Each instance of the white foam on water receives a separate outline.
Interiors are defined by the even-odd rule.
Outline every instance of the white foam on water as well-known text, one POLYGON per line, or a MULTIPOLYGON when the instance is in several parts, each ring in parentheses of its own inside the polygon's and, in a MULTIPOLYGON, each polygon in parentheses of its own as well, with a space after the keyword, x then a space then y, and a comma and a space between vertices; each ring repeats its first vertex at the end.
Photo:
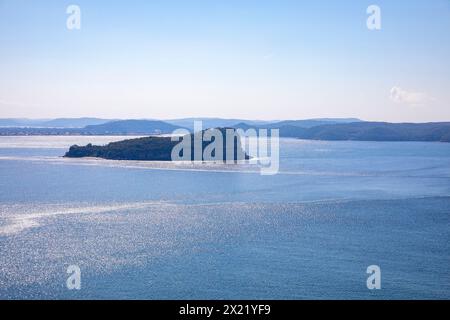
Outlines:
MULTIPOLYGON (((110 160, 98 158, 74 158, 52 157, 44 157, 40 156, 30 157, 2 156, 0 160, 43 162, 48 162, 54 164, 89 166, 95 166, 115 168, 141 169, 146 170, 180 171, 199 172, 234 173, 260 174, 260 169, 259 165, 249 163, 248 161, 238 161, 238 163, 229 165, 221 163, 207 162, 195 163, 195 162, 149 161, 121 160, 110 160)), ((337 172, 296 171, 285 171, 281 170, 277 174, 288 175, 316 175, 362 176, 366 176, 369 174, 337 172)))
POLYGON ((157 202, 149 202, 129 203, 114 205, 82 206, 84 207, 71 207, 52 210, 46 210, 27 213, 7 212, 12 210, 16 210, 20 211, 20 208, 12 208, 6 209, 0 206, 1 213, 0 217, 6 224, 0 226, 0 236, 10 236, 21 232, 27 229, 38 227, 42 224, 42 219, 49 218, 54 218, 63 215, 94 214, 112 212, 123 210, 140 209, 162 204, 162 201, 157 202))
POLYGON ((251 173, 260 173, 259 166, 250 164, 245 160, 239 161, 235 164, 228 164, 204 161, 203 162, 163 161, 149 161, 127 160, 110 160, 106 159, 85 157, 86 158, 69 158, 59 157, 29 156, 25 157, 15 156, 0 156, 0 161, 20 161, 43 162, 66 165, 96 166, 118 168, 142 169, 151 170, 182 171, 207 172, 228 172, 251 173))
MULTIPOLYGON (((201 162, 179 161, 156 161, 122 160, 113 160, 98 158, 87 157, 83 158, 70 158, 50 156, 0 156, 0 161, 25 161, 47 163, 58 165, 89 166, 95 166, 113 168, 118 168, 148 170, 174 171, 197 172, 232 173, 261 174, 261 168, 259 164, 255 164, 251 162, 253 160, 243 160, 239 161, 235 164, 218 163, 205 161, 201 162)), ((353 171, 327 171, 305 170, 283 170, 282 167, 276 175, 313 176, 329 176, 352 177, 376 177, 393 176, 393 172, 385 172, 381 171, 373 172, 361 171, 357 172, 353 171)), ((407 172, 419 170, 417 168, 412 170, 404 170, 395 175, 397 177, 415 177, 415 175, 407 174, 407 172)), ((439 176, 433 176, 433 178, 439 178, 439 176)))

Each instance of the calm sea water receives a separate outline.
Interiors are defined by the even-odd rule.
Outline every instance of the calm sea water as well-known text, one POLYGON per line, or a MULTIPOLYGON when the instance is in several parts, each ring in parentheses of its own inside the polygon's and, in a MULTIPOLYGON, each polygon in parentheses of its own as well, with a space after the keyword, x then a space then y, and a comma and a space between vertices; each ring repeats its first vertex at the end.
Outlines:
POLYGON ((0 137, 0 298, 129 299, 405 299, 450 299, 450 144, 407 142, 325 142, 282 139, 280 173, 274 176, 261 176, 253 167, 182 167, 170 164, 60 158, 73 143, 106 143, 123 137, 0 137), (66 289, 67 269, 68 265, 78 265, 81 270, 82 287, 79 291, 66 289), (370 291, 366 286, 368 265, 380 265, 382 290, 370 291))

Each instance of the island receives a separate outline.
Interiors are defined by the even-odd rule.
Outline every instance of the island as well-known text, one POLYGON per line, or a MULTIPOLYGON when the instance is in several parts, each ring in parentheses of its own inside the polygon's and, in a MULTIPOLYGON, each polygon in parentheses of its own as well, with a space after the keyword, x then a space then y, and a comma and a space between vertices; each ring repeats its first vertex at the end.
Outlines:
MULTIPOLYGON (((218 159, 216 157, 215 161, 225 161, 228 155, 231 160, 237 161, 250 159, 243 149, 240 140, 237 136, 236 129, 230 128, 217 128, 218 132, 222 135, 222 142, 213 137, 209 141, 205 141, 204 135, 207 130, 178 137, 178 140, 173 141, 172 137, 162 136, 151 136, 133 139, 129 139, 110 143, 104 146, 100 146, 89 144, 85 146, 72 145, 64 157, 71 158, 93 157, 114 160, 160 161, 172 161, 172 152, 183 140, 185 143, 187 138, 190 151, 189 161, 199 160, 203 161, 211 159, 207 156, 209 151, 215 158, 215 153, 218 148, 222 148, 222 158, 218 159), (230 139, 228 133, 233 133, 233 142, 229 143, 232 147, 228 147, 227 139, 230 139), (200 141, 200 153, 196 151, 198 144, 193 141, 200 141), (201 159, 194 157, 195 153, 200 154, 201 159), (216 148, 213 148, 211 144, 215 144, 216 148)), ((185 151, 181 148, 181 157, 185 151)))

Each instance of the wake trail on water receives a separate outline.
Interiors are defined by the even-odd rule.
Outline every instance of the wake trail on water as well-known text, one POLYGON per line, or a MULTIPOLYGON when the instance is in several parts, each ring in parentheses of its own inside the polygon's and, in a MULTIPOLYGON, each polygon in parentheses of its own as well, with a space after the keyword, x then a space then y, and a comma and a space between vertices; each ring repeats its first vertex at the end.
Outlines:
MULTIPOLYGON (((196 172, 229 173, 261 174, 260 165, 250 163, 245 161, 230 165, 221 163, 210 163, 206 162, 200 163, 160 161, 117 160, 112 160, 96 158, 90 158, 78 159, 49 156, 19 157, 21 156, 0 156, 0 161, 26 161, 40 163, 49 163, 57 165, 90 166, 145 170, 177 171, 196 172)), ((420 172, 420 171, 434 168, 426 167, 428 168, 419 168, 397 171, 380 172, 328 171, 306 170, 285 170, 281 169, 276 175, 321 176, 363 177, 402 177, 407 178, 412 177, 416 178, 420 177, 425 178, 441 178, 448 179, 450 176, 424 175, 405 174, 405 172, 420 172)))
POLYGON ((147 202, 129 203, 109 205, 102 205, 58 208, 58 207, 53 210, 46 209, 36 210, 34 206, 31 208, 25 208, 18 206, 14 206, 0 205, 0 221, 3 221, 0 225, 0 236, 8 236, 20 233, 27 229, 38 227, 41 225, 40 220, 47 218, 53 218, 65 215, 94 214, 113 212, 124 210, 131 210, 142 209, 160 205, 164 202, 160 201, 154 201, 152 202, 147 202))

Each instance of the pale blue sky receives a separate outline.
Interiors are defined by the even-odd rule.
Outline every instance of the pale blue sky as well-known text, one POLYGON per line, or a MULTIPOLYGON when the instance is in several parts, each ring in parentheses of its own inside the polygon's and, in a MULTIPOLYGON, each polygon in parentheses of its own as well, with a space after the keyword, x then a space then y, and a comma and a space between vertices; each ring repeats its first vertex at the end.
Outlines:
POLYGON ((199 116, 264 119, 295 119, 319 117, 358 117, 368 120, 403 121, 450 121, 450 0, 343 1, 231 0, 62 1, 0 0, 0 117, 66 117, 93 116, 113 118, 173 118, 199 116), (382 30, 372 32, 366 28, 367 6, 375 4, 381 8, 382 30), (76 3, 81 9, 81 30, 66 29, 66 7, 76 3))

